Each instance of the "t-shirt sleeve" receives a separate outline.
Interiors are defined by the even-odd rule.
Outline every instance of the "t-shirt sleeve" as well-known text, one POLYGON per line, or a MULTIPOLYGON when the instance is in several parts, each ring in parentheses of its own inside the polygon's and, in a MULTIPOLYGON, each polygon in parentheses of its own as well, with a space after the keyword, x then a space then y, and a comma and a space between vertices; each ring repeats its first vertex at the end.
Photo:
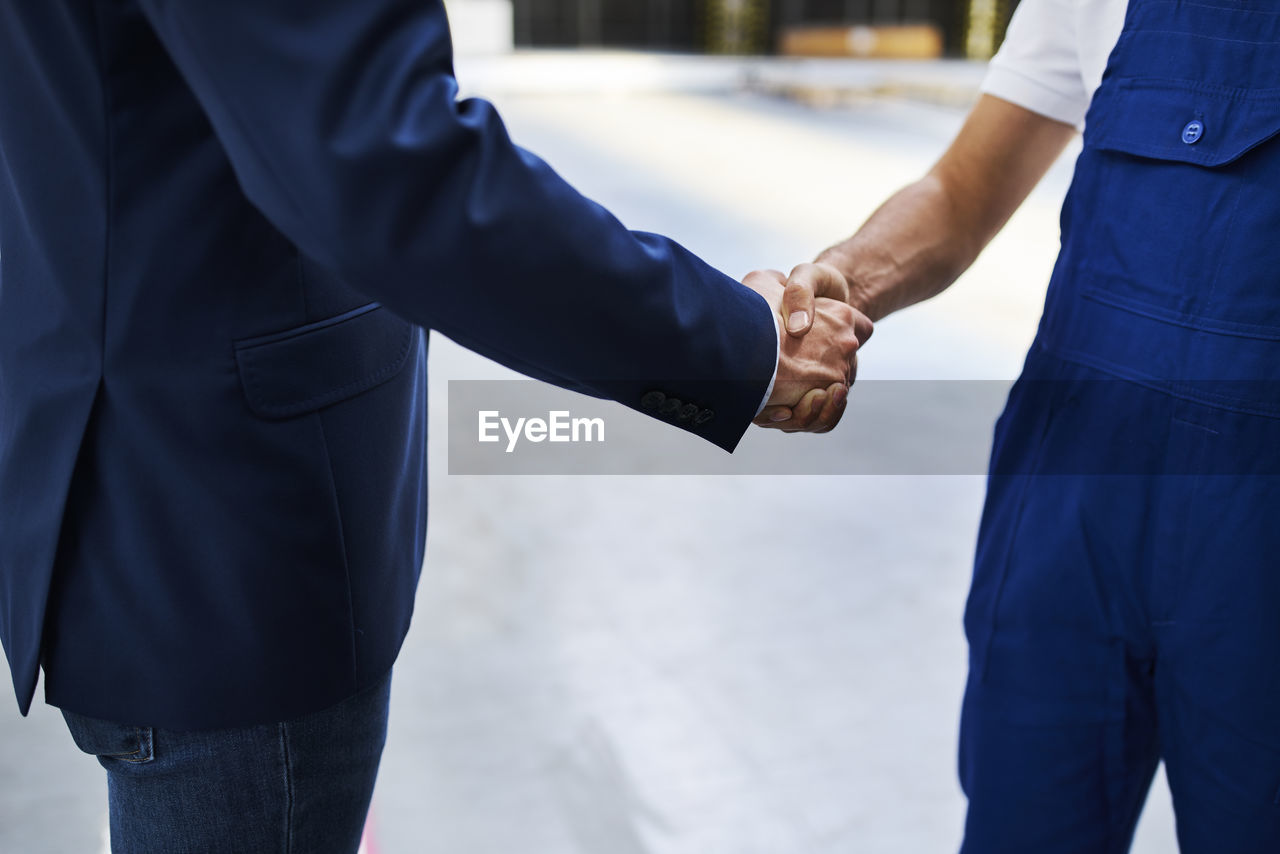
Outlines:
POLYGON ((1003 46, 992 60, 981 88, 984 92, 1055 120, 1081 128, 1090 100, 1083 78, 1077 40, 1074 0, 1022 0, 1012 17, 1003 46))

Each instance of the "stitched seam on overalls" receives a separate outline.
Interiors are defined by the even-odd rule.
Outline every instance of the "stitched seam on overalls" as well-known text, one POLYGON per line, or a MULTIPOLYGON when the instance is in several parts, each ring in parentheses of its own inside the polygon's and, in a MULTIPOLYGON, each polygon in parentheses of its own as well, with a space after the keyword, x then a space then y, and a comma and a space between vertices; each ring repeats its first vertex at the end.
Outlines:
POLYGON ((1030 473, 1022 476, 1017 498, 1017 507, 1010 534, 1004 553, 997 582, 992 597, 988 628, 981 656, 980 679, 984 681, 989 667, 992 643, 997 630, 998 615, 1013 558, 1012 554, 1014 545, 1021 531, 1026 509, 1031 478, 1039 476, 1037 472, 1043 459, 1045 447, 1050 430, 1060 412, 1061 406, 1055 403, 1046 415, 1035 450, 1032 456, 1030 473))
POLYGON ((1259 41, 1229 38, 1207 35, 1188 30, 1153 30, 1145 29, 1141 31, 1145 35, 1173 35, 1192 36, 1210 41, 1256 46, 1275 46, 1278 42, 1272 41, 1259 41))
POLYGON ((1216 11, 1229 10, 1239 10, 1243 7, 1243 11, 1273 17, 1280 17, 1280 13, 1257 6, 1251 7, 1247 5, 1247 0, 1245 4, 1238 2, 1218 5, 1206 3, 1191 2, 1178 4, 1167 0, 1153 0, 1146 5, 1165 5, 1169 6, 1180 5, 1186 7, 1212 10, 1216 11))
POLYGON ((1120 366, 1106 360, 1063 347, 1055 347, 1047 351, 1066 361, 1101 371, 1115 377, 1173 397, 1229 411, 1270 418, 1280 418, 1280 405, 1270 408, 1238 398, 1201 391, 1195 391, 1176 381, 1164 380, 1140 374, 1130 368, 1120 366))
MULTIPOLYGON (((1147 77, 1129 77, 1118 80, 1116 86, 1118 90, 1175 90, 1180 93, 1188 91, 1222 97, 1235 101, 1280 101, 1280 87, 1252 88, 1238 87, 1209 83, 1199 80, 1175 77, 1147 77)), ((1265 42, 1265 44, 1277 44, 1274 42, 1265 42)), ((1187 35, 1197 35, 1192 32, 1187 35)))

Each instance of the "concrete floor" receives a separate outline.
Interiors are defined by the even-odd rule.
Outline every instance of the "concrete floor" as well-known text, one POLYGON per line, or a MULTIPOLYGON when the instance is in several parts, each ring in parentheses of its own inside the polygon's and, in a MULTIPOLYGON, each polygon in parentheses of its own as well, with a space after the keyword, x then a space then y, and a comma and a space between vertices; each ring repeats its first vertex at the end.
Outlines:
MULTIPOLYGON (((390 737, 374 806, 369 849, 386 854, 913 854, 956 850, 965 807, 954 774, 955 732, 966 661, 961 618, 983 487, 980 476, 449 476, 445 451, 446 379, 512 376, 437 336, 432 342, 432 518, 417 615, 395 677, 390 737)), ((497 98, 515 136, 633 227, 671 233, 719 267, 739 276, 756 267, 790 267, 853 230, 884 196, 928 167, 962 118, 956 110, 885 101, 829 113, 759 96, 525 94, 497 98)), ((1056 245, 1056 214, 1071 164, 1063 163, 964 280, 941 299, 881 323, 862 360, 861 379, 1012 379, 1032 335, 1056 245)), ((100 847, 103 787, 97 764, 76 754, 56 714, 43 707, 23 722, 11 705, 0 713, 0 852, 94 852, 100 847)), ((858 455, 859 396, 855 393, 845 426, 825 437, 751 436, 748 445, 778 453, 858 455)), ((1164 854, 1175 850, 1167 789, 1158 781, 1134 851, 1164 854)), ((673 432, 654 426, 655 443, 673 432)))

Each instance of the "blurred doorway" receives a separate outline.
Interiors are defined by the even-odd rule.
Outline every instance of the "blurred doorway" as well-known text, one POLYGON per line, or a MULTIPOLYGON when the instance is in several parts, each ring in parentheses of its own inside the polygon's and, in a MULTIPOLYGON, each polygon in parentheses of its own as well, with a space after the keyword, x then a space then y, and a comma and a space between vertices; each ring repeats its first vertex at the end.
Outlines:
POLYGON ((704 0, 514 0, 516 45, 540 47, 569 46, 635 48, 658 50, 698 51, 702 49, 699 24, 704 0))
POLYGON ((994 31, 992 42, 997 45, 1017 0, 514 0, 515 44, 526 47, 601 47, 694 52, 718 51, 771 53, 777 46, 779 33, 786 27, 834 24, 934 24, 942 32, 947 54, 965 55, 971 17, 976 11, 994 31), (740 34, 725 38, 725 21, 732 23, 740 34))

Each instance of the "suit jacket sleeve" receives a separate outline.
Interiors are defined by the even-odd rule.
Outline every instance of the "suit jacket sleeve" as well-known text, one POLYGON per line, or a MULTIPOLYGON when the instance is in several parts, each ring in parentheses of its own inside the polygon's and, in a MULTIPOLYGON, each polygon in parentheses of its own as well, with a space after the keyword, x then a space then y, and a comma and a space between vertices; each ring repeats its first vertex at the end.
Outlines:
POLYGON ((541 160, 513 144, 492 105, 480 100, 457 101, 447 20, 440 0, 140 0, 140 7, 205 110, 248 198, 304 252, 414 323, 438 329, 465 346, 526 373, 642 409, 651 408, 657 391, 698 408, 701 418, 667 418, 732 451, 754 415, 776 366, 776 332, 767 303, 666 237, 629 231, 605 210, 579 194, 541 160))

